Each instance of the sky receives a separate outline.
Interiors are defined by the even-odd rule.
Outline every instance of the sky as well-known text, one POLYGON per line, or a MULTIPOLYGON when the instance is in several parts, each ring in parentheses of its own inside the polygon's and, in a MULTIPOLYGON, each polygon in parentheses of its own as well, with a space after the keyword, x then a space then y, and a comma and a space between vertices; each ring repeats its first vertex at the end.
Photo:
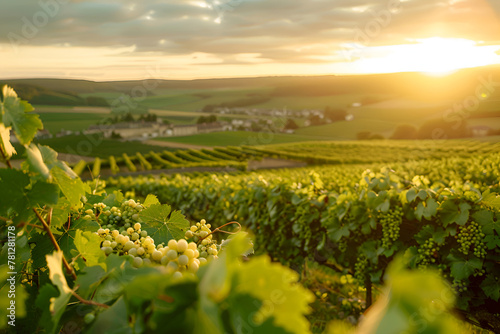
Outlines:
POLYGON ((148 78, 181 79, 291 75, 359 74, 417 71, 435 75, 449 73, 459 68, 500 64, 500 1, 496 0, 206 0, 20 0, 10 1, 2 0, 0 4, 0 78, 67 78, 99 81, 144 79, 148 78))

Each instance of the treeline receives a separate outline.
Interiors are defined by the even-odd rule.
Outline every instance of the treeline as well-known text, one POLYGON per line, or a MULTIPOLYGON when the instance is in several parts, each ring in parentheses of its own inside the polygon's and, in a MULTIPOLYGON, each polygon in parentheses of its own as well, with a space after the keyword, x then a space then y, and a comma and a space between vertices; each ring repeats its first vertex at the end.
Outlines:
POLYGON ((93 96, 83 97, 75 93, 66 91, 55 91, 45 88, 33 85, 23 84, 12 84, 13 87, 20 98, 26 100, 35 105, 51 105, 74 106, 86 106, 109 107, 109 103, 104 98, 93 96))
POLYGON ((158 118, 156 114, 152 113, 142 114, 137 117, 135 117, 129 112, 126 113, 121 115, 117 115, 113 117, 106 118, 100 122, 102 123, 100 124, 115 124, 123 122, 142 122, 140 121, 149 122, 156 122, 158 118))
POLYGON ((244 107, 251 106, 267 102, 272 98, 269 96, 263 96, 259 95, 257 96, 253 96, 235 100, 233 101, 225 102, 218 104, 210 104, 206 105, 202 108, 202 112, 213 112, 217 108, 239 108, 244 107))

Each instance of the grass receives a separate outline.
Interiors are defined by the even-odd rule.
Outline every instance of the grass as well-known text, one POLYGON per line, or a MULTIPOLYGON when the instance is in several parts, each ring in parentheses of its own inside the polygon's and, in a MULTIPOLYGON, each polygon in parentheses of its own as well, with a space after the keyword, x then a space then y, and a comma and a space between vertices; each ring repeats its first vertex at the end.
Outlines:
POLYGON ((90 125, 94 125, 100 120, 108 116, 104 114, 80 113, 69 112, 67 113, 53 113, 41 113, 39 114, 42 121, 45 129, 54 134, 60 132, 63 128, 64 130, 79 131, 86 130, 90 125))
POLYGON ((205 134, 199 134, 190 136, 158 138, 159 140, 178 143, 209 146, 227 146, 250 145, 257 145, 276 144, 298 142, 317 140, 324 140, 328 139, 315 136, 307 136, 291 134, 287 134, 267 132, 227 131, 229 132, 217 132, 205 134))
MULTIPOLYGON (((92 135, 80 135, 38 140, 37 143, 48 146, 60 153, 67 153, 85 156, 98 157, 107 159, 111 155, 120 156, 124 153, 130 155, 134 155, 138 152, 147 153, 150 151, 160 152, 166 150, 175 150, 164 147, 149 145, 136 141, 132 141, 122 142, 118 140, 108 139, 102 137, 96 134, 92 135)), ((15 145, 16 150, 20 154, 24 153, 24 148, 20 145, 15 145)))

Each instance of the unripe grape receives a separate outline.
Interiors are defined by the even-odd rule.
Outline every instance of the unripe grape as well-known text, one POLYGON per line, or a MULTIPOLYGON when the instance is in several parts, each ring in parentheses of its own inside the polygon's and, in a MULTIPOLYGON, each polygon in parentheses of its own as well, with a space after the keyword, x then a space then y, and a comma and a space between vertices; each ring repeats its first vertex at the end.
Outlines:
POLYGON ((134 256, 134 257, 138 255, 137 252, 137 248, 134 247, 132 248, 128 251, 128 254, 134 256))
POLYGON ((136 230, 140 230, 141 228, 141 224, 139 223, 135 223, 134 226, 135 231, 136 230))
POLYGON ((199 268, 199 264, 197 262, 193 262, 189 265, 188 269, 191 273, 195 273, 197 272, 199 268))
POLYGON ((197 249, 197 244, 193 242, 190 242, 188 245, 188 249, 190 249, 194 251, 197 249))
POLYGON ((139 218, 139 214, 135 213, 137 214, 133 214, 131 218, 132 218, 132 219, 137 221, 139 218))
POLYGON ((173 249, 170 249, 167 253, 166 255, 168 259, 172 261, 176 259, 178 255, 177 251, 173 249))
POLYGON ((113 248, 113 249, 117 247, 118 243, 116 241, 112 241, 111 244, 111 248, 113 248))
POLYGON ((105 230, 101 228, 99 229, 98 229, 97 233, 100 234, 100 235, 105 233, 105 230))
POLYGON ((143 247, 139 247, 137 250, 137 255, 141 256, 144 255, 145 251, 143 247))
POLYGON ((95 315, 92 313, 87 313, 84 317, 84 322, 87 324, 89 324, 93 322, 95 318, 95 315))
POLYGON ((103 247, 101 249, 106 253, 104 254, 108 255, 112 253, 113 249, 110 247, 103 247))
POLYGON ((132 240, 134 241, 139 239, 139 234, 136 232, 134 232, 131 236, 131 240, 132 240))
POLYGON ((206 251, 202 251, 200 254, 200 257, 205 258, 207 258, 208 254, 206 251))
POLYGON ((189 230, 187 232, 186 230, 185 237, 187 239, 189 239, 193 237, 193 232, 189 230))
POLYGON ((207 259, 203 257, 201 257, 197 260, 199 260, 201 266, 202 265, 207 263, 207 259))
POLYGON ((113 230, 112 232, 112 236, 116 239, 119 235, 119 231, 117 230, 113 230))
POLYGON ((153 244, 150 244, 146 245, 146 251, 150 254, 152 254, 155 250, 155 246, 153 244))
POLYGON ((111 242, 109 240, 105 240, 102 244, 102 247, 109 247, 111 246, 111 242))
POLYGON ((195 253, 192 249, 188 249, 184 252, 184 256, 185 254, 189 259, 193 259, 195 255, 195 253))
POLYGON ((198 258, 200 256, 200 252, 197 250, 195 250, 194 253, 194 258, 198 258))
POLYGON ((133 228, 129 227, 127 230, 127 232, 130 236, 131 235, 135 232, 133 228))
POLYGON ((141 232, 141 237, 145 237, 143 238, 147 237, 147 231, 143 230, 141 232))
POLYGON ((153 250, 152 256, 151 256, 153 260, 158 261, 156 262, 160 262, 163 256, 161 252, 162 251, 155 250, 154 252, 153 250))
POLYGON ((179 265, 184 266, 188 264, 189 260, 188 256, 184 255, 180 255, 178 259, 178 261, 179 265))
POLYGON ((165 264, 169 263, 169 260, 167 256, 163 256, 160 261, 160 263, 163 265, 167 265, 165 264))
POLYGON ((133 242, 129 240, 130 241, 127 241, 124 245, 124 251, 128 251, 132 248, 134 247, 134 243, 133 242))
POLYGON ((212 261, 212 260, 216 259, 216 256, 212 255, 209 255, 207 258, 208 261, 212 261))
POLYGON ((173 272, 177 271, 179 266, 178 265, 176 262, 172 261, 167 264, 167 271, 172 273, 173 272))
POLYGON ((180 239, 177 243, 177 250, 180 254, 181 253, 185 252, 188 248, 188 244, 186 240, 184 239, 180 239))
POLYGON ((205 219, 201 219, 200 222, 203 226, 204 225, 206 224, 206 220, 205 219))
POLYGON ((173 239, 171 239, 170 241, 169 239, 168 246, 171 250, 177 250, 177 241, 173 239))
POLYGON ((192 232, 196 232, 197 231, 197 227, 195 226, 191 226, 190 231, 192 232))
POLYGON ((151 265, 151 260, 148 258, 144 258, 143 260, 143 264, 147 266, 151 265))
POLYGON ((134 257, 133 264, 134 267, 139 268, 143 265, 143 261, 142 258, 138 257, 134 257))
POLYGON ((182 278, 182 276, 183 276, 181 272, 177 271, 173 274, 172 278, 175 280, 182 278))

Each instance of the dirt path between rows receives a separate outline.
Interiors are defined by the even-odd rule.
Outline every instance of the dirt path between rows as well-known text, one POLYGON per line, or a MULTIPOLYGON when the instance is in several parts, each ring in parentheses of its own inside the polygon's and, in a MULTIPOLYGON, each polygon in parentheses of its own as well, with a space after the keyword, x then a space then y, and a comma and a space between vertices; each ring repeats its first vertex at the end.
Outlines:
POLYGON ((173 148, 190 149, 211 149, 214 147, 199 145, 180 143, 171 142, 156 140, 148 140, 141 143, 143 143, 149 145, 153 145, 157 146, 173 148))

